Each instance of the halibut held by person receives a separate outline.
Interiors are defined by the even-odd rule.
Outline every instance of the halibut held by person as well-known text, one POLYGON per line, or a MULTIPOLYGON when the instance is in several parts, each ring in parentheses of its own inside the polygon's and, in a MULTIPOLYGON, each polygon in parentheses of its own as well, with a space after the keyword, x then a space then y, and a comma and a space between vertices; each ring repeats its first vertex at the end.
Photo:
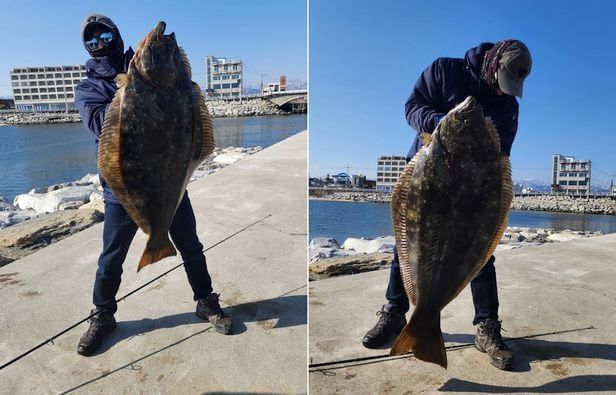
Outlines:
POLYGON ((390 355, 397 355, 412 351, 415 358, 447 367, 447 359, 440 324, 440 311, 452 301, 483 267, 497 246, 506 227, 508 211, 513 197, 509 157, 502 154, 499 136, 490 119, 484 117, 481 107, 475 98, 470 96, 443 117, 433 135, 423 134, 425 145, 406 166, 392 194, 392 212, 395 236, 402 278, 407 296, 415 307, 410 320, 393 345, 390 355))
POLYGON ((198 85, 191 80, 191 69, 184 51, 178 47, 174 33, 165 36, 165 22, 158 22, 139 44, 135 54, 131 60, 126 74, 119 74, 116 78, 118 89, 107 111, 99 144, 98 161, 100 172, 132 219, 148 236, 147 244, 139 262, 137 270, 166 257, 177 254, 168 234, 173 217, 192 174, 198 166, 214 149, 213 127, 202 93, 198 85))

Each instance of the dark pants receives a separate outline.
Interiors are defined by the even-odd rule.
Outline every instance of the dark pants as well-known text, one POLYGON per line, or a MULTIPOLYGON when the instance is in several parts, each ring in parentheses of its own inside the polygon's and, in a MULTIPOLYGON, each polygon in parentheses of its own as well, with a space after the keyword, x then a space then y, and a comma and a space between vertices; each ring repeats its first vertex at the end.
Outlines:
MULTIPOLYGON (((483 268, 471 282, 471 288, 475 312, 473 323, 475 325, 488 319, 498 319, 498 310, 499 304, 498 300, 496 276, 494 262, 496 257, 492 256, 483 268)), ((388 301, 389 308, 399 312, 406 313, 409 309, 409 301, 404 288, 401 276, 397 252, 395 248, 394 253, 394 259, 391 266, 389 283, 386 294, 388 301)))
MULTIPOLYGON (((122 266, 134 236, 138 228, 131 218, 120 204, 106 202, 103 236, 103 250, 99 258, 93 293, 93 302, 96 308, 114 314, 117 309, 115 299, 121 280, 122 266)), ((196 221, 187 193, 185 193, 173 219, 170 229, 171 239, 179 251, 184 262, 184 266, 189 282, 194 294, 194 300, 205 298, 212 292, 211 281, 207 268, 202 245, 199 240, 196 231, 196 221)), ((138 262, 133 262, 135 270, 138 262)))

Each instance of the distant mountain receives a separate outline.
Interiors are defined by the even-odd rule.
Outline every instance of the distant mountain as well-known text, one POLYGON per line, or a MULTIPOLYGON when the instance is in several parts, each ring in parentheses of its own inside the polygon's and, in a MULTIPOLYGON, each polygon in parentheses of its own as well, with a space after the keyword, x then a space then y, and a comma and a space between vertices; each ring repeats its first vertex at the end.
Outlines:
MULTIPOLYGON (((551 190, 551 182, 539 179, 526 179, 522 180, 514 180, 514 186, 513 184, 514 193, 520 193, 524 190, 525 193, 533 192, 542 193, 549 193, 551 190)), ((609 193, 610 183, 598 181, 591 180, 591 194, 605 194, 609 193)))

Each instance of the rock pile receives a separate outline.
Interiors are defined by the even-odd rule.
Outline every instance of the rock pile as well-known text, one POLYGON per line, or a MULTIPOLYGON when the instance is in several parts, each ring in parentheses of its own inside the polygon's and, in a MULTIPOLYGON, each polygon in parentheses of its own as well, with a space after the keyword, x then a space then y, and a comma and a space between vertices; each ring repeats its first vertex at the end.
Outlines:
POLYGON ((76 113, 52 113, 48 114, 44 113, 6 113, 4 114, 0 114, 0 126, 8 125, 39 124, 75 123, 77 122, 81 122, 81 117, 76 113))
POLYGON ((285 115, 286 113, 280 109, 270 101, 260 98, 253 98, 240 101, 208 101, 207 104, 211 117, 228 117, 251 116, 276 115, 285 115))
MULTIPOLYGON (((373 238, 347 238, 341 247, 334 238, 316 238, 311 241, 309 247, 309 256, 310 262, 309 267, 311 280, 338 275, 350 274, 379 269, 388 266, 393 258, 393 249, 395 241, 393 236, 373 238)), ((505 232, 496 250, 536 246, 549 243, 585 238, 604 234, 600 232, 562 230, 562 231, 522 227, 508 227, 505 232)))
POLYGON ((583 198, 576 198, 568 196, 554 196, 547 195, 543 196, 523 196, 515 197, 511 206, 512 209, 523 210, 562 212, 586 214, 599 214, 616 215, 616 200, 607 197, 595 198, 587 200, 583 198))

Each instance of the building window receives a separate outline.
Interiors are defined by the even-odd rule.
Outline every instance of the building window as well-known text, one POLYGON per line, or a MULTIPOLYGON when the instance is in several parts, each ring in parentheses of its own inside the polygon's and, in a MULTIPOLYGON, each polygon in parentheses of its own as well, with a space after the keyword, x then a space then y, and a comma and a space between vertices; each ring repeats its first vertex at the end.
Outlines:
POLYGON ((44 94, 46 95, 41 95, 40 98, 43 99, 48 99, 48 95, 44 94))
POLYGON ((71 73, 63 73, 63 77, 65 78, 69 78, 71 77, 71 73))
POLYGON ((11 80, 17 80, 20 78, 16 75, 11 75, 11 80))
POLYGON ((62 78, 62 74, 60 73, 55 73, 54 76, 54 78, 62 78))
POLYGON ((228 89, 230 88, 230 84, 226 83, 228 84, 222 84, 222 89, 228 89))
POLYGON ((220 80, 220 76, 215 76, 214 75, 213 80, 219 81, 217 80, 220 80))
POLYGON ((29 75, 28 76, 29 81, 31 79, 36 79, 35 75, 31 74, 29 75))
POLYGON ((32 99, 34 100, 38 100, 39 99, 39 95, 32 95, 32 99))
POLYGON ((40 92, 43 93, 43 92, 47 92, 47 88, 40 88, 40 92))
POLYGON ((49 81, 48 80, 47 85, 55 85, 55 82, 53 81, 49 81))
POLYGON ((37 93, 39 92, 38 88, 32 88, 31 91, 31 93, 37 93))
POLYGON ((49 73, 50 74, 46 74, 45 77, 45 78, 50 79, 54 78, 53 77, 53 74, 49 73))
POLYGON ((14 99, 16 100, 20 100, 23 98, 20 96, 14 96, 14 99))
POLYGON ((239 88, 239 83, 232 83, 231 86, 233 88, 239 88))
POLYGON ((57 91, 59 92, 63 92, 64 91, 64 87, 57 87, 57 91))
POLYGON ((21 80, 27 79, 27 76, 25 75, 20 75, 19 78, 21 80))
POLYGON ((223 74, 222 79, 225 80, 229 79, 229 75, 224 75, 223 74))
POLYGON ((51 99, 56 99, 56 94, 50 94, 49 97, 51 99))
POLYGON ((74 89, 70 86, 68 87, 66 87, 66 91, 68 92, 72 92, 73 90, 74 89))
POLYGON ((49 90, 47 91, 52 92, 56 92, 56 91, 55 87, 51 87, 47 89, 49 90))
POLYGON ((30 100, 31 98, 32 97, 28 95, 24 95, 26 96, 23 96, 23 100, 30 100))
POLYGON ((65 95, 63 94, 59 94, 57 95, 59 99, 64 98, 65 98, 65 95))
POLYGON ((561 181, 560 180, 559 185, 564 185, 562 186, 567 185, 567 182, 565 181, 561 181))
POLYGON ((21 93, 21 89, 14 89, 14 93, 16 94, 20 94, 21 93))
POLYGON ((70 85, 72 84, 71 80, 64 80, 64 85, 70 85))
POLYGON ((72 93, 68 93, 67 95, 66 93, 66 98, 73 98, 73 94, 72 93))

